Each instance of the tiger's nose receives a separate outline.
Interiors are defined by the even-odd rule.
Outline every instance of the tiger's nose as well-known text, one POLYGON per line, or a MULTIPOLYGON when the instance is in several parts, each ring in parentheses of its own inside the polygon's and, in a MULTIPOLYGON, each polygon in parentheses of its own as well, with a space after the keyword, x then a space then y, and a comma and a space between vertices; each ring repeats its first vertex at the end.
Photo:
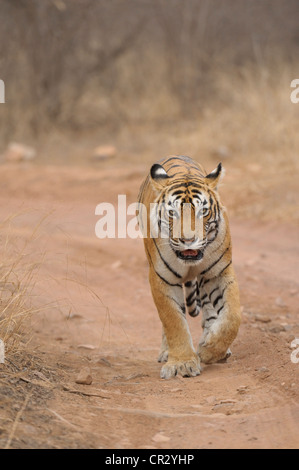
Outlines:
POLYGON ((195 241, 195 236, 194 236, 190 238, 180 238, 180 241, 186 245, 191 244, 195 241))

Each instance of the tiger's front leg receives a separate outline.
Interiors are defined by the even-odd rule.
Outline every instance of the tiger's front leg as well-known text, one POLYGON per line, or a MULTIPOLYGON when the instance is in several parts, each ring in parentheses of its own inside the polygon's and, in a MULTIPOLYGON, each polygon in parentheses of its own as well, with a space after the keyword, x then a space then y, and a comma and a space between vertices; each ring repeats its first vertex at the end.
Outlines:
POLYGON ((168 347, 168 362, 162 366, 160 374, 161 378, 168 379, 177 375, 188 376, 195 376, 200 374, 200 360, 193 347, 188 325, 184 313, 184 294, 182 285, 178 284, 174 285, 170 285, 158 276, 152 267, 151 267, 149 277, 153 298, 161 320, 168 347))
POLYGON ((231 354, 229 347, 235 338, 239 329, 241 318, 238 286, 232 267, 224 276, 220 276, 205 283, 201 291, 200 296, 203 315, 202 324, 203 330, 203 334, 199 342, 198 353, 202 362, 207 363, 225 361, 231 354))
POLYGON ((164 330, 163 326, 162 328, 162 341, 160 350, 158 358, 158 362, 167 362, 168 358, 168 350, 169 350, 166 336, 164 330))

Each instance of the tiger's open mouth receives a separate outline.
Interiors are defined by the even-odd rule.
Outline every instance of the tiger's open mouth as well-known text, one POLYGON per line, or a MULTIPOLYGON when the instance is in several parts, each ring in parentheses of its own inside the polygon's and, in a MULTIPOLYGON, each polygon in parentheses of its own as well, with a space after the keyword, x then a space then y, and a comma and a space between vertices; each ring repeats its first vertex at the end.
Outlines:
POLYGON ((203 255, 203 252, 199 250, 185 249, 187 250, 178 251, 177 253, 179 258, 183 259, 184 260, 198 260, 202 259, 203 255))

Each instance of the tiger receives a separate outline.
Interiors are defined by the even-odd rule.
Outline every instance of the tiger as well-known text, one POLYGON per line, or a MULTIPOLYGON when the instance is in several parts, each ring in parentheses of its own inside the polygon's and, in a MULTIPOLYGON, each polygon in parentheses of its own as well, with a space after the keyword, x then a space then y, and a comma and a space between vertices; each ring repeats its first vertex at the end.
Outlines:
POLYGON ((149 267, 149 280, 152 296, 162 324, 162 343, 157 362, 163 363, 160 374, 161 379, 169 379, 177 375, 192 377, 199 375, 201 371, 201 363, 225 362, 231 354, 230 347, 237 335, 241 320, 240 296, 238 284, 232 263, 232 246, 227 211, 220 201, 218 186, 224 172, 221 162, 211 173, 207 174, 200 165, 190 157, 171 155, 152 165, 149 173, 140 188, 137 205, 137 218, 143 237, 145 251, 149 267), (202 311, 202 333, 197 350, 194 348, 185 314, 196 317, 202 311))

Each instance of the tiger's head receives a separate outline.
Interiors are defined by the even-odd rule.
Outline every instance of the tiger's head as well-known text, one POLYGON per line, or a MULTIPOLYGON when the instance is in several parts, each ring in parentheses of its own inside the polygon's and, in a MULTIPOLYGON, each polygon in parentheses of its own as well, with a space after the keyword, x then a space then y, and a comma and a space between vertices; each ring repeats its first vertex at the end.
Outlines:
POLYGON ((169 241, 170 246, 178 258, 186 262, 198 262, 203 258, 205 249, 210 244, 216 239, 221 218, 221 209, 219 197, 217 191, 217 186, 223 173, 222 164, 218 164, 217 168, 208 175, 202 175, 197 172, 185 174, 168 174, 162 165, 156 163, 152 167, 150 173, 151 183, 157 196, 151 211, 151 222, 153 222, 159 237, 169 241))

